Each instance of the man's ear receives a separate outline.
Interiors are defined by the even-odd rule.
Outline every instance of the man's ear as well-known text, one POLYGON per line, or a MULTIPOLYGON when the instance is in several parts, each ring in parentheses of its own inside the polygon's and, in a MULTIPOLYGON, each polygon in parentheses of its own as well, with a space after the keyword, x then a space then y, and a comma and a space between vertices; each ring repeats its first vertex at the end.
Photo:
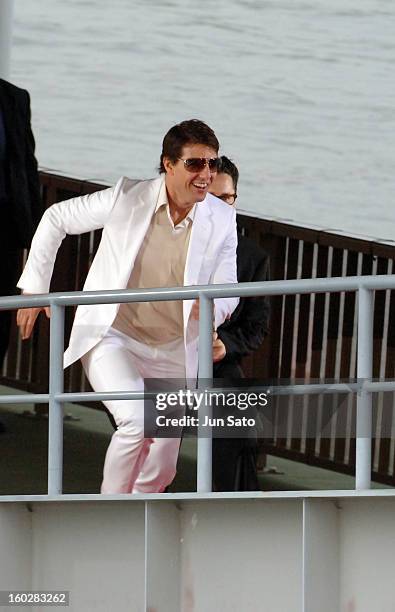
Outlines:
POLYGON ((163 160, 163 165, 167 174, 174 174, 174 164, 168 157, 164 157, 163 160))

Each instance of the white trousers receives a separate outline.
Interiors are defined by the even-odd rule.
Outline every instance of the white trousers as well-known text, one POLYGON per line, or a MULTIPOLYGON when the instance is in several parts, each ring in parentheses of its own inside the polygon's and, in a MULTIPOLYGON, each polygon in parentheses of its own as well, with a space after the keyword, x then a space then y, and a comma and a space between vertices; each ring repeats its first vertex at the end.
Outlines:
MULTIPOLYGON (((107 494, 138 492, 142 493, 161 492, 172 482, 176 472, 176 466, 180 442, 180 438, 144 438, 144 400, 114 400, 103 402, 113 416, 118 428, 113 434, 105 459, 101 492, 107 494)), ((159 347, 152 347, 141 343, 111 327, 105 337, 81 359, 87 377, 93 389, 98 392, 125 391, 144 391, 144 378, 174 378, 185 379, 185 359, 183 338, 159 347)))

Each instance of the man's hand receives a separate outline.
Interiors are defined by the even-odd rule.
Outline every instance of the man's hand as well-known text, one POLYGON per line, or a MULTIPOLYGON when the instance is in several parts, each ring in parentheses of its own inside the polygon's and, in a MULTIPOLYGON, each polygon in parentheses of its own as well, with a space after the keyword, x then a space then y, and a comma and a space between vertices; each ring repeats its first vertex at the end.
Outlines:
MULTIPOLYGON (((22 339, 25 340, 30 337, 34 327, 35 322, 38 316, 41 311, 45 311, 47 318, 50 318, 50 308, 49 306, 46 307, 30 308, 18 309, 17 314, 16 320, 22 339)), ((23 295, 29 295, 28 293, 23 295)))
POLYGON ((217 332, 213 332, 213 362, 215 363, 222 360, 225 357, 226 353, 226 348, 224 344, 218 337, 218 336, 217 332))
POLYGON ((191 318, 197 320, 199 319, 199 299, 196 299, 193 303, 190 315, 191 318))
MULTIPOLYGON (((200 312, 199 303, 199 299, 196 299, 193 303, 191 311, 190 316, 192 319, 199 320, 200 312)), ((214 303, 213 312, 213 328, 214 330, 215 322, 215 305, 214 303)))

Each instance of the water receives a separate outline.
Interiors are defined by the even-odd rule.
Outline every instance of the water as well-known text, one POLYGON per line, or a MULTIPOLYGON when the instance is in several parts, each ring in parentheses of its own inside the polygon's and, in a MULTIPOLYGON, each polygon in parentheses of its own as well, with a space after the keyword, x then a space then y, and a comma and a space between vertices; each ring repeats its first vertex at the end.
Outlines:
POLYGON ((144 177, 155 176, 163 135, 172 124, 191 117, 201 118, 214 128, 221 143, 221 151, 234 159, 240 169, 239 207, 258 214, 391 240, 395 239, 394 193, 395 79, 395 7, 392 0, 227 0, 166 0, 161 2, 150 0, 39 0, 16 0, 11 80, 30 90, 39 165, 86 178, 114 181, 121 175, 144 177))

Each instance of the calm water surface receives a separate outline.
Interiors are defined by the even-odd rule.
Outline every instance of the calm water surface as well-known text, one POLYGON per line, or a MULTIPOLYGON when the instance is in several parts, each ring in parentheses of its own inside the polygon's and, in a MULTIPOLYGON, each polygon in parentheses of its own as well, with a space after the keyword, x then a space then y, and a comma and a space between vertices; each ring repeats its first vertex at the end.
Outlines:
POLYGON ((395 85, 395 6, 392 0, 218 0, 196 1, 109 0, 16 0, 11 80, 30 90, 39 164, 68 174, 114 182, 122 174, 134 177, 154 177, 163 135, 173 123, 192 117, 202 118, 215 129, 225 153, 233 158, 241 169, 240 207, 251 212, 390 240, 395 239, 394 189, 395 85))

